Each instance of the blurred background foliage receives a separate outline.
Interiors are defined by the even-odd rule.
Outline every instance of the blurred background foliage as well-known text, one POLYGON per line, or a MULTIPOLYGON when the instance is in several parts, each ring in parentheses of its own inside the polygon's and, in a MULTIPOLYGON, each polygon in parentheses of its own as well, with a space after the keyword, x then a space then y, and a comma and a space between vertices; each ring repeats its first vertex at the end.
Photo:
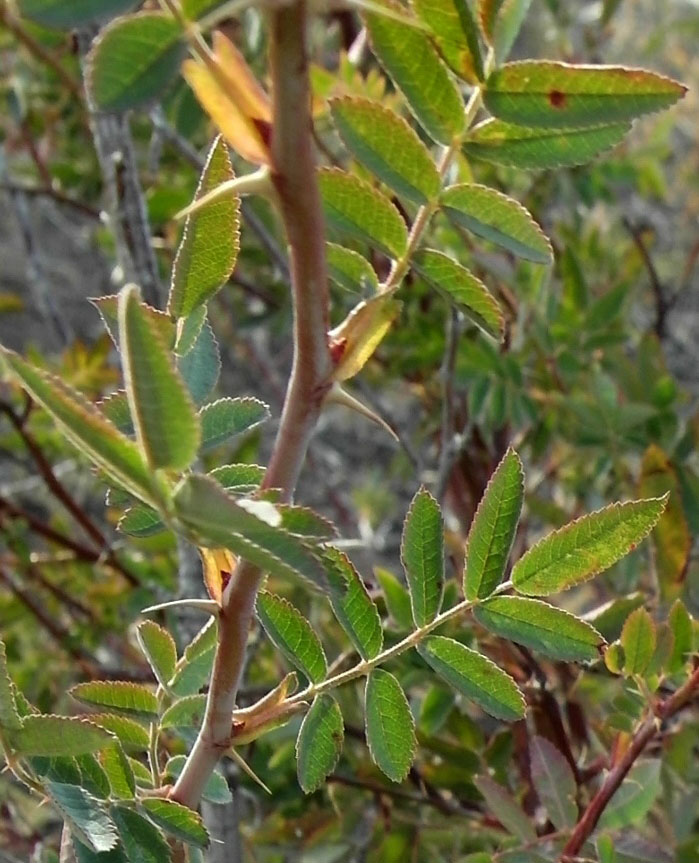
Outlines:
MULTIPOLYGON (((551 272, 473 243, 441 217, 431 227, 430 244, 468 264, 493 290, 507 312, 507 341, 502 349, 475 333, 414 275, 407 280, 401 317, 355 385, 360 396, 392 424, 401 442, 336 407, 325 412, 297 497, 335 521, 367 583, 379 597, 377 572, 397 574, 402 516, 420 481, 444 493, 452 577, 460 571, 463 539, 488 478, 509 443, 515 444, 527 467, 526 515, 516 540, 519 553, 542 533, 613 499, 672 492, 671 503, 651 543, 604 575, 566 595, 571 611, 590 614, 609 641, 617 638, 628 611, 643 604, 662 620, 676 597, 699 614, 699 571, 694 540, 699 530, 699 377, 699 135, 697 131, 699 4, 690 0, 535 0, 513 55, 647 66, 690 83, 689 95, 675 110, 637 122, 630 137, 612 153, 582 168, 527 173, 477 162, 459 164, 457 175, 512 192, 536 216, 554 243, 557 261, 551 272), (445 389, 449 399, 450 438, 443 434, 445 389)), ((100 215, 106 189, 81 84, 81 58, 91 34, 67 34, 15 17, 5 2, 0 4, 0 337, 96 399, 119 386, 113 348, 87 298, 115 292, 121 282, 115 240, 100 215)), ((80 679, 149 676, 129 631, 141 608, 178 592, 180 556, 170 533, 140 540, 121 537, 92 470, 20 392, 0 383, 0 624, 15 682, 41 710, 72 711, 65 689, 80 679)), ((306 799, 295 782, 294 723, 249 746, 246 758, 273 791, 270 798, 245 776, 229 773, 239 831, 235 853, 254 861, 486 861, 502 838, 502 827, 485 809, 472 777, 486 764, 534 819, 538 806, 528 778, 526 725, 505 728, 474 713, 406 656, 396 672, 412 690, 421 746, 417 764, 404 786, 389 786, 367 758, 356 689, 339 690, 348 736, 343 762, 327 788, 306 799)), ((286 263, 280 226, 267 204, 252 200, 245 205, 241 255, 230 285, 212 303, 211 318, 223 352, 222 393, 253 394, 268 401, 278 417, 291 355, 286 263)), ((528 690, 532 726, 584 765, 581 783, 596 777, 617 734, 630 730, 642 704, 632 686, 596 667, 584 674, 565 664, 538 662, 525 651, 493 647, 491 654, 528 690)), ((144 193, 160 279, 169 271, 180 230, 172 216, 191 200, 212 130, 183 80, 175 80, 162 103, 121 123, 121 146, 131 150, 144 193)), ((616 861, 699 861, 698 716, 686 716, 637 769, 643 793, 620 814, 616 861)), ((328 95, 350 92, 402 106, 362 42, 353 12, 319 14, 312 33, 317 140, 321 161, 352 166, 322 104, 328 95)), ((58 823, 0 775, 0 859, 54 861, 58 823)), ((253 699, 280 678, 282 662, 258 633, 254 636, 242 698, 253 699)), ((266 65, 263 14, 250 8, 224 26, 262 76, 266 65)), ((333 656, 343 651, 343 640, 323 603, 288 585, 276 585, 308 615, 333 656)), ((273 423, 210 459, 266 463, 274 430, 273 423)), ((358 298, 334 285, 333 319, 339 322, 358 298)), ((497 856, 503 863, 547 859, 545 843, 527 856, 497 856)), ((373 263, 382 277, 388 262, 374 253, 373 263)))

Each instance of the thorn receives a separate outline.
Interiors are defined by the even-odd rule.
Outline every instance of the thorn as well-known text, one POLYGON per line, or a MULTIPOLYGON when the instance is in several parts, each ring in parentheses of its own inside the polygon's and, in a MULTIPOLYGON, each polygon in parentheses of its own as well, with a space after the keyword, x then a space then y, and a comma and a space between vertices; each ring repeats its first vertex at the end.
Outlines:
POLYGON ((219 615, 220 607, 217 602, 210 600, 190 598, 188 599, 175 600, 150 606, 141 610, 141 614, 145 614, 176 607, 189 607, 210 614, 215 617, 219 615))
POLYGON ((381 417, 355 397, 342 388, 340 384, 335 382, 325 398, 325 404, 337 404, 342 405, 360 414, 376 424, 386 431, 396 442, 400 442, 398 436, 389 424, 381 417))

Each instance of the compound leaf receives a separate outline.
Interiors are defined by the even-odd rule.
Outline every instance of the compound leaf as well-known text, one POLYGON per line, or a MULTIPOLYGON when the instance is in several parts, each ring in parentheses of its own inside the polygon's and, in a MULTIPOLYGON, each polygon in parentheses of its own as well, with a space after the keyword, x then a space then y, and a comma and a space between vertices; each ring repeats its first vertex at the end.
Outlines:
MULTIPOLYGON (((436 142, 448 145, 463 132, 465 123, 464 106, 458 89, 441 59, 426 34, 414 26, 377 13, 365 13, 365 20, 373 51, 386 71, 403 94, 417 121, 436 142)), ((392 10, 405 14, 404 8, 391 0, 383 0, 383 4, 392 10)))
POLYGON ((513 585, 519 593, 532 596, 545 596, 583 582, 607 569, 635 548, 654 526, 665 508, 667 497, 614 504, 585 516, 546 536, 524 554, 515 564, 512 574, 513 585))
POLYGON ((190 396, 180 375, 175 368, 170 354, 140 303, 140 292, 134 284, 122 289, 119 300, 119 332, 126 391, 137 439, 146 459, 152 468, 186 469, 196 456, 200 440, 199 422, 190 396))
POLYGON ((355 158, 362 163, 380 180, 395 191, 400 196, 421 205, 436 198, 440 189, 440 177, 427 149, 403 118, 376 102, 365 99, 344 97, 331 100, 330 105, 334 122, 345 144, 355 158))
POLYGON ((632 612, 627 619, 622 630, 620 642, 624 652, 624 673, 628 675, 642 674, 646 671, 653 655, 656 644, 656 630, 654 622, 645 608, 641 607, 632 612))
POLYGON ((397 209, 388 198, 368 183, 339 169, 323 168, 318 173, 325 215, 330 229, 338 234, 365 242, 393 258, 399 258, 405 251, 407 244, 407 228, 397 209))
POLYGON ((140 803, 142 810, 153 823, 175 838, 195 847, 206 848, 209 844, 209 835, 199 814, 193 810, 174 801, 153 797, 146 797, 140 803))
POLYGON ((560 661, 592 661, 599 658, 604 639, 593 626, 569 613, 539 600, 520 597, 503 597, 491 598, 476 606, 473 611, 475 618, 490 631, 499 636, 543 653, 560 661))
MULTIPOLYGON (((302 576, 323 589, 328 583, 324 570, 319 560, 303 542, 278 526, 274 526, 238 504, 216 481, 204 475, 192 474, 183 480, 175 491, 174 500, 175 508, 182 523, 199 536, 201 545, 214 548, 223 547, 269 572, 284 577, 302 576)), ((264 512, 279 526, 282 516, 268 502, 256 502, 258 513, 262 512, 259 506, 264 505, 264 512)))
POLYGON ((483 282, 465 268, 443 253, 432 250, 426 250, 413 265, 420 275, 435 288, 449 298, 471 320, 488 334, 500 342, 504 336, 504 320, 500 307, 483 282))
POLYGON ((354 645, 365 660, 374 658, 381 650, 383 642, 383 633, 379 613, 358 573, 345 553, 328 546, 323 553, 323 559, 326 566, 328 580, 330 587, 330 601, 335 615, 354 645))
POLYGON ((45 786, 51 800, 70 826, 71 832, 96 853, 108 851, 117 844, 118 838, 114 823, 101 802, 79 786, 48 780, 45 786))
POLYGON ((152 691, 144 686, 130 682, 118 681, 92 681, 78 684, 71 689, 70 693, 74 698, 82 703, 101 708, 105 708, 127 716, 148 721, 156 719, 158 714, 158 700, 152 691))
POLYGON ((171 15, 158 12, 143 12, 138 14, 117 19, 102 31, 93 45, 88 58, 87 85, 96 108, 103 111, 120 112, 140 107, 154 100, 175 80, 180 62, 186 50, 181 27, 171 15))
POLYGON ((568 762, 555 746, 547 739, 535 734, 530 740, 531 778, 538 796, 554 826, 559 830, 569 829, 575 826, 578 816, 578 808, 576 802, 577 787, 572 770, 568 762))
POLYGON ((672 79, 645 70, 611 66, 597 66, 573 65, 552 61, 529 60, 504 65, 489 76, 484 93, 484 104, 496 118, 511 123, 540 128, 558 129, 590 127, 629 121, 634 118, 669 107, 685 94, 687 88, 672 79))
POLYGON ((508 831, 525 843, 535 842, 536 838, 536 833, 531 821, 511 795, 508 790, 488 776, 482 775, 474 778, 474 783, 485 799, 491 811, 508 831))
POLYGON ((75 756, 94 753, 114 742, 114 738, 109 732, 87 720, 82 718, 47 715, 29 715, 23 719, 21 728, 10 732, 10 740, 13 749, 22 756, 75 756))
POLYGON ((257 615, 268 636, 273 643, 293 665, 303 672, 312 683, 319 683, 327 674, 327 663, 323 648, 315 632, 305 617, 290 603, 284 598, 262 590, 257 597, 257 615))
POLYGON ((201 429, 201 451, 205 451, 227 441, 235 436, 251 430, 269 419, 271 414, 268 406, 258 399, 251 397, 241 398, 223 398, 206 405, 200 409, 199 414, 201 429))
POLYGON ((514 450, 509 449, 491 477, 473 519, 465 548, 464 592, 467 598, 473 600, 489 596, 501 581, 511 549, 522 508, 524 489, 524 475, 520 459, 514 450))
POLYGON ((151 620, 140 623, 137 629, 137 637, 142 650, 152 669, 158 681, 165 688, 175 672, 177 657, 177 651, 175 643, 169 632, 151 620))
POLYGON ((405 695, 397 679, 391 674, 382 669, 375 669, 368 675, 365 694, 365 716, 367 741, 372 759, 385 775, 394 782, 401 782, 406 776, 412 763, 416 746, 414 721, 405 695))
POLYGON ((305 793, 312 793, 322 786, 326 778, 335 767, 341 754, 344 738, 344 725, 341 711, 334 697, 328 694, 321 694, 315 698, 301 725, 296 744, 297 768, 299 783, 305 793))
POLYGON ((120 485, 149 504, 159 499, 151 475, 146 466, 137 445, 119 432, 87 399, 55 376, 36 368, 13 352, 1 347, 0 352, 11 371, 36 402, 42 405, 51 415, 70 442, 120 485))
MULTIPOLYGON (((237 194, 231 193, 215 200, 189 215, 186 221, 183 235, 173 267, 168 310, 173 317, 186 317, 212 297, 228 280, 234 269, 239 249, 240 203, 237 194)), ((195 201, 222 184, 233 179, 234 175, 227 148, 222 138, 218 138, 212 146, 195 195, 195 201)))
POLYGON ((565 130, 528 128, 491 119, 476 126, 469 134, 462 148, 466 156, 492 163, 526 169, 537 170, 580 165, 589 161, 601 153, 614 147, 623 139, 630 129, 630 123, 620 123, 589 128, 565 130))
POLYGON ((452 639, 440 636, 429 636, 418 647, 420 654, 440 677, 491 715, 507 721, 513 721, 523 718, 525 710, 524 699, 513 679, 490 660, 481 654, 452 639))
POLYGON ((484 75, 483 61, 476 22, 467 0, 413 0, 413 5, 418 16, 431 30, 441 54, 452 69, 458 76, 472 83, 482 79, 484 75))
POLYGON ((442 597, 444 581, 444 529, 442 516, 438 501, 423 487, 414 497, 404 521, 401 544, 401 558, 406 575, 410 596, 413 618, 417 627, 421 627, 433 620, 438 613, 442 597))
POLYGON ((519 202, 489 187, 473 184, 459 184, 446 189, 441 198, 441 203, 450 219, 478 236, 504 248, 515 255, 539 264, 550 264, 553 259, 553 251, 549 240, 529 213, 519 202))

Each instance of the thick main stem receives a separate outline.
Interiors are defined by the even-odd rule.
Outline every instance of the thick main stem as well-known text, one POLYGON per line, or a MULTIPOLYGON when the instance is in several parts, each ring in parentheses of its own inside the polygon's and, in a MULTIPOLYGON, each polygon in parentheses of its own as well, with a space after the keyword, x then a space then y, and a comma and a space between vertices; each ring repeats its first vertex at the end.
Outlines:
MULTIPOLYGON (((327 344, 328 302, 324 224, 315 167, 312 133, 311 100, 306 49, 306 1, 270 11, 270 68, 274 98, 272 145, 272 176, 289 245, 294 317, 294 360, 278 434, 263 486, 280 488, 287 500, 293 493, 330 380, 332 366, 327 344)), ((219 620, 219 640, 203 725, 185 766, 170 797, 190 807, 196 806, 209 776, 230 743, 232 714, 245 657, 247 639, 262 574, 257 568, 243 561, 236 569, 224 595, 219 620)))

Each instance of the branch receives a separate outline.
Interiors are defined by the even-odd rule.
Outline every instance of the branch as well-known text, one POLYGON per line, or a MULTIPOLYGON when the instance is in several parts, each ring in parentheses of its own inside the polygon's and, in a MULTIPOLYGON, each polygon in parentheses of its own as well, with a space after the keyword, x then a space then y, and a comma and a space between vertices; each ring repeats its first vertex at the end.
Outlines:
MULTIPOLYGON (((145 199, 140 181, 133 140, 127 114, 104 114, 96 110, 88 91, 86 96, 93 139, 107 196, 110 227, 114 235, 118 264, 121 269, 123 282, 134 282, 140 285, 145 301, 159 307, 161 288, 157 261, 154 253, 145 199)), ((91 43, 91 34, 82 30, 78 35, 84 74, 86 78, 85 59, 91 43)))
MULTIPOLYGON (((332 366, 327 343, 329 311, 325 248, 325 232, 312 141, 311 95, 306 50, 307 9, 305 0, 299 0, 295 4, 270 10, 270 66, 274 104, 272 147, 272 176, 289 245, 294 316, 294 360, 278 434, 263 486, 282 488, 285 500, 292 496, 329 384, 332 366)), ((232 713, 244 664, 248 634, 253 617, 255 599, 263 574, 245 561, 238 566, 225 591, 219 621, 219 639, 204 720, 196 742, 170 797, 192 808, 197 805, 206 782, 230 742, 232 713)))
POLYGON ((654 326, 654 330, 658 337, 662 338, 665 332, 667 315, 670 309, 670 304, 666 296, 666 289, 660 278, 649 251, 647 248, 640 228, 625 217, 622 223, 630 235, 641 257, 648 274, 652 291, 654 296, 656 316, 654 326))
POLYGON ((647 746, 659 732, 663 723, 673 716, 691 700, 699 686, 699 667, 697 667, 686 683, 670 696, 655 707, 655 714, 644 721, 637 730, 628 748, 623 756, 609 772, 603 783, 594 796, 575 828, 563 850, 561 860, 565 863, 577 855, 595 828, 606 807, 635 762, 647 746))
POLYGON ((104 534, 58 478, 39 445, 26 427, 24 418, 19 416, 9 403, 0 402, 0 411, 6 415, 24 443, 49 491, 59 500, 97 546, 100 552, 98 559, 102 559, 121 574, 134 587, 140 583, 122 564, 111 549, 104 534))

